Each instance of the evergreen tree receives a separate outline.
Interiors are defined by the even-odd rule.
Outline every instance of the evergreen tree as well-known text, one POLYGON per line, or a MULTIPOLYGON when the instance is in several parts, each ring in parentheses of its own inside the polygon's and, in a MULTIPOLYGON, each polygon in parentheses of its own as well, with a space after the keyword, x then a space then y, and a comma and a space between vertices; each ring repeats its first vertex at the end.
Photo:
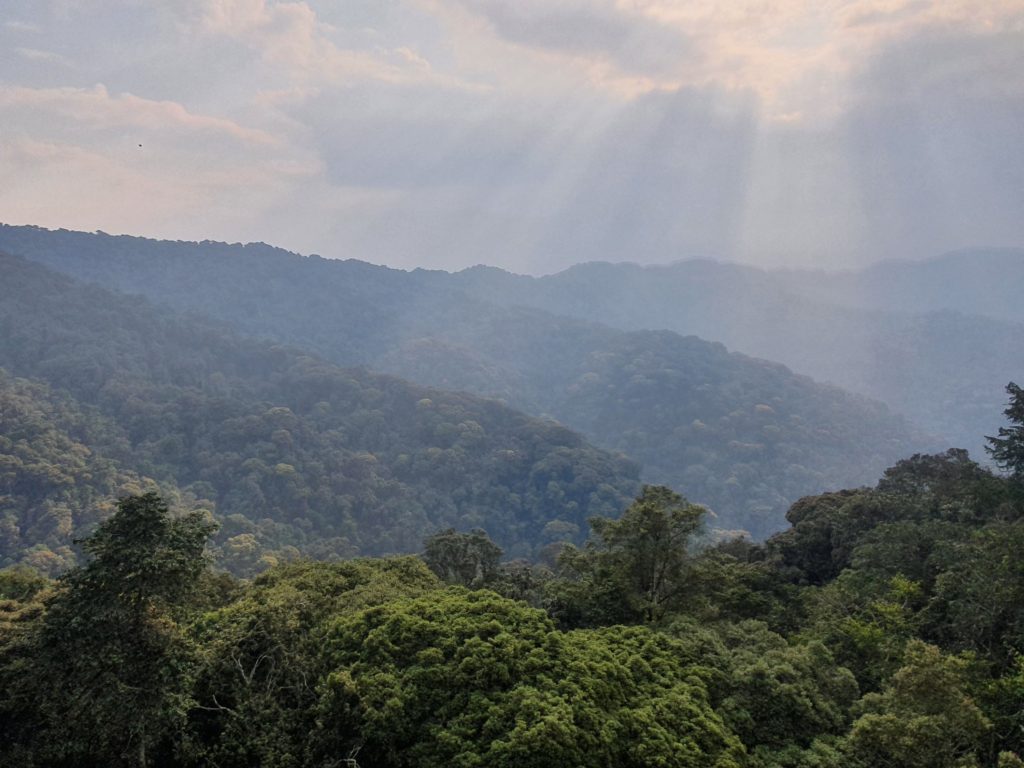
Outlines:
POLYGON ((81 543, 91 562, 64 575, 41 623, 23 651, 23 664, 15 681, 24 695, 11 698, 33 708, 36 722, 25 735, 34 742, 35 761, 48 765, 149 765, 159 761, 154 753, 171 754, 174 734, 183 725, 190 703, 191 646, 178 622, 207 565, 203 551, 214 526, 197 513, 176 519, 155 493, 121 499, 116 513, 81 543))
POLYGON ((986 449, 998 466, 1019 479, 1024 477, 1024 389, 1010 381, 1005 390, 1011 397, 1004 414, 1011 423, 1011 426, 998 428, 998 437, 986 437, 990 444, 986 449))

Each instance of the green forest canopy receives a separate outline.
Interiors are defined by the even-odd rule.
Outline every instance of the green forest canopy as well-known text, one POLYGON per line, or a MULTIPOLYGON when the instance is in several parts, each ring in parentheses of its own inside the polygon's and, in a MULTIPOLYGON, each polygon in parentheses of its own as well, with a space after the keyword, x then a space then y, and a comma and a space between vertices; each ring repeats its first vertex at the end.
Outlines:
POLYGON ((8 737, 0 765, 112 765, 327 766, 352 755, 364 766, 714 766, 721 768, 1019 767, 1024 720, 1024 577, 1015 555, 1024 544, 1024 490, 1018 477, 997 477, 956 450, 941 455, 912 457, 889 469, 876 487, 807 498, 790 511, 791 528, 761 545, 742 540, 695 548, 702 511, 666 488, 646 487, 620 520, 596 518, 586 547, 565 549, 555 565, 493 564, 492 547, 477 534, 445 533, 426 560, 449 579, 447 585, 416 557, 279 564, 248 583, 211 570, 201 545, 211 529, 203 514, 173 515, 156 494, 128 497, 85 543, 90 560, 53 582, 22 567, 0 571, 0 726, 8 737), (474 558, 474 552, 492 567, 460 571, 443 565, 474 558), (130 696, 138 718, 123 717, 130 696), (451 582, 476 580, 472 589, 451 582))
POLYGON ((764 541, 708 538, 706 511, 666 487, 640 485, 629 461, 594 449, 562 426, 529 418, 492 401, 415 387, 397 379, 337 367, 301 351, 240 338, 210 322, 182 319, 147 302, 80 285, 19 259, 4 259, 0 303, 0 513, 5 568, 0 571, 0 766, 332 766, 352 755, 363 766, 714 766, 718 768, 1021 768, 1024 751, 1024 570, 1024 492, 1020 464, 1024 394, 1011 382, 1006 425, 988 443, 1006 477, 978 465, 962 450, 913 455, 886 470, 875 486, 804 497, 787 512, 788 529, 764 541), (422 546, 424 555, 315 562, 301 555, 334 558, 422 546))
POLYGON ((246 340, 214 324, 182 319, 147 302, 79 284, 21 259, 0 256, 0 369, 0 419, 4 420, 0 456, 0 563, 49 561, 51 574, 74 562, 71 540, 86 533, 104 514, 103 499, 159 487, 177 507, 211 512, 220 524, 216 545, 220 561, 242 574, 302 555, 318 558, 417 551, 424 536, 442 527, 482 527, 512 555, 534 555, 555 530, 584 532, 588 516, 619 514, 639 487, 634 463, 597 449, 563 426, 525 416, 493 400, 423 388, 391 377, 335 366, 299 350, 246 340))
MULTIPOLYGON (((367 365, 426 385, 498 397, 531 414, 552 416, 600 447, 627 455, 641 463, 644 481, 677 487, 718 514, 718 527, 747 530, 759 539, 783 527, 786 508, 804 494, 872 482, 885 467, 907 454, 946 447, 915 430, 881 404, 799 376, 780 365, 729 353, 722 345, 666 331, 627 332, 565 316, 575 309, 568 297, 541 309, 499 306, 493 292, 477 291, 459 276, 423 271, 403 272, 360 262, 303 257, 261 244, 186 243, 0 225, 0 246, 73 276, 226 322, 242 333, 304 347, 339 365, 367 365)), ((721 332, 740 321, 721 317, 716 325, 721 332)), ((812 334, 828 338, 817 321, 806 326, 812 334)), ((596 286, 586 285, 569 290, 590 295, 596 286)), ((613 296, 616 286, 601 282, 602 290, 613 296)), ((612 323, 611 307, 606 317, 588 318, 612 323)), ((655 322, 650 328, 674 327, 655 322)))

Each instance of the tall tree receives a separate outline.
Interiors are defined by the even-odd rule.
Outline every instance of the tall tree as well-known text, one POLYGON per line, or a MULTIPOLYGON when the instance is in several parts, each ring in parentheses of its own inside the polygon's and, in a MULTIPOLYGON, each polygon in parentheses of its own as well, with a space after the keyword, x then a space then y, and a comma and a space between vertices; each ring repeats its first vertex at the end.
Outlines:
POLYGON ((998 437, 986 437, 990 444, 986 449, 998 466, 1019 479, 1024 478, 1024 389, 1011 381, 1006 387, 1010 400, 1004 414, 1011 423, 1011 426, 998 428, 998 437))
POLYGON ((460 533, 451 528, 425 538, 423 559, 430 569, 445 582, 470 587, 480 587, 494 580, 498 572, 499 562, 503 552, 487 535, 482 529, 475 529, 467 533, 460 533))
POLYGON ((16 682, 38 692, 35 702, 39 733, 31 734, 39 751, 39 763, 50 765, 151 765, 157 745, 168 748, 175 730, 182 725, 190 705, 189 684, 192 652, 178 622, 206 567, 203 547, 215 527, 197 512, 176 519, 155 493, 121 499, 115 514, 81 544, 92 560, 66 574, 24 656, 26 662, 16 682))
POLYGON ((584 603, 580 624, 599 624, 626 621, 657 622, 682 599, 690 568, 690 546, 693 535, 700 529, 705 508, 690 503, 671 489, 661 486, 645 486, 640 495, 618 520, 600 517, 592 518, 590 522, 594 536, 582 550, 569 547, 563 553, 561 561, 565 571, 575 582, 566 592, 570 602, 584 603))

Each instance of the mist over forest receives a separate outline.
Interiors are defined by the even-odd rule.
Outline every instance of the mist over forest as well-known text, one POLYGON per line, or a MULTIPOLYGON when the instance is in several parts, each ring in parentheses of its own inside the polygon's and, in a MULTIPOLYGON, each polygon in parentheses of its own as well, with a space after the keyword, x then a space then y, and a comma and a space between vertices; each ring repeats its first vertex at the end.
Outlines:
POLYGON ((0 24, 0 768, 1024 768, 1024 0, 344 0, 3 0, 0 24))
POLYGON ((330 765, 339 753, 363 765, 476 764, 741 766, 1018 765, 1018 716, 1024 697, 1016 655, 1024 584, 1012 562, 1024 508, 1021 481, 1024 394, 1009 380, 1020 360, 1017 308, 1004 287, 1023 263, 1011 252, 968 252, 843 274, 773 271, 700 260, 659 267, 590 262, 541 279, 481 266, 457 272, 404 270, 300 255, 262 244, 195 243, 6 225, 0 227, 0 454, 4 486, 0 548, 0 718, 11 737, 2 764, 330 765))

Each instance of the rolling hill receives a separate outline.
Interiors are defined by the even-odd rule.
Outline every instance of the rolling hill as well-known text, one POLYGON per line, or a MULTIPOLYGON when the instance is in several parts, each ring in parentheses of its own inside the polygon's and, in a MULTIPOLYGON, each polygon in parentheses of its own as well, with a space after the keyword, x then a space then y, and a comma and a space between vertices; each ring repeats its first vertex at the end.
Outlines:
MULTIPOLYGON (((722 345, 670 332, 625 331, 535 308, 500 306, 496 297, 466 286, 463 276, 422 271, 404 272, 357 262, 304 257, 261 244, 182 243, 7 226, 0 230, 0 246, 87 281, 130 293, 140 293, 171 307, 216 318, 249 335, 305 347, 340 365, 365 365, 429 385, 499 397, 527 412, 553 417, 607 449, 624 452, 644 465, 643 480, 671 484, 718 514, 717 525, 763 536, 782 526, 785 509, 798 497, 823 490, 867 483, 900 456, 938 446, 880 404, 797 375, 782 366, 728 352, 722 345)), ((520 303, 510 290, 506 304, 520 303)), ((574 311, 572 306, 552 306, 552 310, 574 311)))
POLYGON ((920 263, 886 262, 859 273, 768 271, 741 265, 695 260, 664 266, 643 267, 633 264, 586 263, 549 277, 530 278, 480 266, 441 280, 456 284, 473 297, 510 306, 529 306, 627 329, 658 328, 714 339, 747 354, 781 362, 800 372, 883 402, 947 444, 966 448, 983 459, 984 435, 994 434, 1004 401, 1004 386, 1024 372, 1024 317, 1010 297, 1024 281, 1024 259, 1018 251, 956 254, 920 263))
POLYGON ((624 458, 597 449, 563 426, 524 415, 496 401, 420 387, 394 377, 341 368, 303 351, 243 338, 213 322, 184 319, 147 302, 83 284, 16 257, 0 256, 0 360, 3 433, 0 437, 0 518, 3 522, 0 557, 4 564, 27 558, 38 545, 68 562, 71 542, 94 523, 111 496, 150 484, 169 488, 181 507, 209 509, 222 525, 217 540, 222 562, 241 573, 302 554, 319 558, 418 551, 425 536, 445 527, 484 528, 511 556, 530 555, 549 541, 585 530, 588 517, 619 513, 639 489, 636 466, 624 458))

